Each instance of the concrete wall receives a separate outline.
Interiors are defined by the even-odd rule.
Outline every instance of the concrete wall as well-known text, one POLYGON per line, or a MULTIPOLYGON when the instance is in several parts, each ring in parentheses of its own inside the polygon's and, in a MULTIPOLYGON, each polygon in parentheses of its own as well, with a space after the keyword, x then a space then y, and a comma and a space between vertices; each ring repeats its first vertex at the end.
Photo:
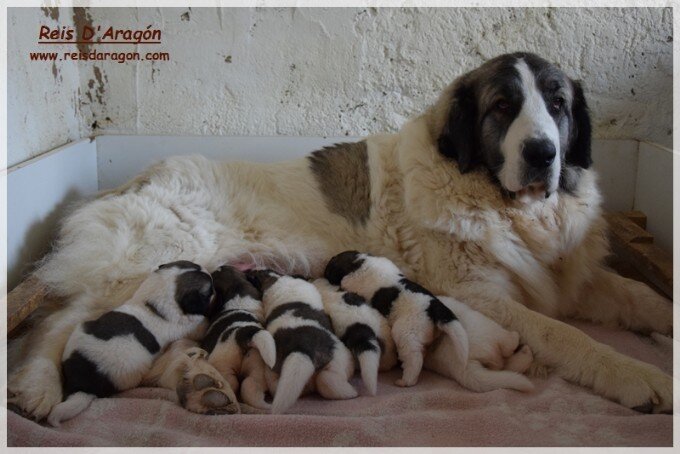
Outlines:
MULTIPOLYGON (((63 8, 9 9, 9 105, 9 166, 75 138, 104 133, 122 134, 355 136, 398 129, 405 120, 433 102, 439 91, 459 74, 500 53, 519 50, 534 51, 561 65, 570 75, 584 81, 596 124, 595 135, 600 138, 640 139, 672 146, 672 9, 508 9, 438 9, 376 8, 335 9, 63 8), (162 29, 162 45, 125 47, 169 52, 171 61, 114 63, 29 62, 27 52, 41 49, 36 43, 39 24, 88 24, 136 29, 155 27, 162 29)), ((99 51, 121 51, 113 46, 96 46, 99 51)), ((54 50, 72 50, 75 45, 57 45, 54 50)))

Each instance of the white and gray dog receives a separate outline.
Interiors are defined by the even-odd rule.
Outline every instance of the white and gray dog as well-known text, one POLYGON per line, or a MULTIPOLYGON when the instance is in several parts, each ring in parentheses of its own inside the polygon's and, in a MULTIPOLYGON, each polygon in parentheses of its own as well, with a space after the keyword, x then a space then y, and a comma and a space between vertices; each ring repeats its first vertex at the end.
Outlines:
POLYGON ((348 381, 354 371, 354 361, 348 349, 333 332, 330 319, 324 311, 321 295, 314 285, 302 278, 291 276, 283 276, 271 270, 257 270, 248 272, 247 276, 262 293, 267 329, 273 336, 276 344, 276 365, 268 375, 269 387, 273 394, 272 413, 282 413, 292 406, 305 389, 315 388, 322 397, 329 399, 348 399, 356 397, 358 393, 348 381))
POLYGON ((362 380, 371 395, 375 395, 377 391, 377 379, 379 370, 386 371, 394 367, 397 363, 396 349, 387 320, 361 296, 355 293, 344 291, 338 287, 329 283, 327 279, 322 278, 312 281, 322 296, 324 308, 330 318, 335 333, 353 354, 360 368, 362 380))
POLYGON ((162 265, 146 278, 130 300, 121 306, 95 319, 78 325, 68 340, 62 358, 63 385, 65 400, 53 408, 47 420, 51 425, 58 426, 61 421, 72 418, 84 410, 95 397, 106 397, 138 386, 163 348, 172 342, 187 336, 195 336, 200 331, 205 330, 207 313, 214 295, 214 290, 210 274, 200 266, 188 261, 178 261, 162 265))
POLYGON ((324 276, 331 284, 338 285, 343 289, 357 293, 370 301, 372 306, 388 319, 399 357, 402 362, 403 376, 395 382, 399 386, 412 386, 416 384, 423 365, 425 349, 435 338, 435 327, 447 334, 453 342, 454 351, 458 358, 459 364, 466 364, 468 357, 468 339, 466 331, 451 309, 446 306, 428 290, 404 277, 396 265, 388 259, 354 251, 345 251, 331 258, 325 269, 324 276))
POLYGON ((276 347, 273 337, 263 326, 264 316, 260 293, 240 270, 230 266, 221 266, 212 275, 216 293, 216 300, 211 311, 210 326, 200 346, 209 353, 208 361, 218 370, 227 381, 235 393, 239 390, 239 377, 244 377, 240 386, 241 398, 249 405, 266 410, 271 407, 265 400, 266 385, 265 376, 265 366, 274 367, 276 359, 276 347))

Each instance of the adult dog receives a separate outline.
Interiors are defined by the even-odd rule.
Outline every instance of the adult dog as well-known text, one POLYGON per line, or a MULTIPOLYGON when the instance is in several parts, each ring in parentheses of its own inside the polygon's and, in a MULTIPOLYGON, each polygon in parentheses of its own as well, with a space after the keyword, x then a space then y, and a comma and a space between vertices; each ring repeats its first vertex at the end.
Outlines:
MULTIPOLYGON (((172 158, 152 167, 128 183, 79 208, 63 222, 55 251, 37 274, 54 291, 69 298, 66 306, 48 316, 10 353, 25 360, 11 374, 8 387, 14 403, 36 418, 43 417, 62 398, 58 365, 66 340, 76 323, 112 309, 131 296, 143 276, 160 264, 184 258, 213 269, 224 263, 246 262, 319 277, 328 258, 341 251, 355 249, 390 258, 409 276, 437 294, 456 296, 511 331, 518 331, 540 362, 567 380, 592 388, 596 393, 642 412, 672 411, 672 379, 657 368, 618 353, 555 318, 577 317, 645 332, 672 332, 672 304, 644 285, 609 272, 602 263, 608 249, 595 174, 590 168, 590 122, 582 87, 557 68, 532 53, 500 55, 454 81, 431 108, 409 122, 396 134, 372 136, 358 143, 342 144, 317 151, 307 158, 278 164, 212 162, 199 156, 172 158)), ((444 339, 429 353, 433 358, 453 347, 444 339)), ((433 359, 429 367, 446 372, 445 364, 433 359)))

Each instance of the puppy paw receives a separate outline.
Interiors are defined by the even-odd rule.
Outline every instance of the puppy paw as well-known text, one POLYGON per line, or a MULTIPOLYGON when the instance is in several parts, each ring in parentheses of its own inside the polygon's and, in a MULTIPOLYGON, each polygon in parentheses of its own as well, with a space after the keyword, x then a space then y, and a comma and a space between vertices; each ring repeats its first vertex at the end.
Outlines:
POLYGON ((240 407, 234 392, 231 387, 214 367, 208 363, 206 359, 207 353, 200 349, 188 349, 186 353, 188 358, 185 370, 176 389, 179 402, 183 407, 192 412, 202 414, 233 414, 240 413, 240 407))

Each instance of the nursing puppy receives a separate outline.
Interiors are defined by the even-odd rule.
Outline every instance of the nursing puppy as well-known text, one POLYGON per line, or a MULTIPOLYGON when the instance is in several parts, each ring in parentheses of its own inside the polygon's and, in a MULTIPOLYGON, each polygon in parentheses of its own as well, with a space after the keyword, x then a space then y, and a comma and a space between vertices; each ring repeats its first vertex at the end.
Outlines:
MULTIPOLYGON (((532 382, 522 374, 529 368, 533 360, 532 350, 526 345, 519 347, 519 337, 518 333, 505 330, 498 324, 454 298, 439 295, 439 300, 456 314, 468 334, 469 346, 469 356, 466 363, 462 363, 459 359, 448 354, 451 348, 431 348, 425 359, 425 367, 434 370, 446 371, 445 375, 452 377, 460 384, 468 389, 479 392, 484 392, 504 388, 528 392, 534 389, 532 382)), ((448 337, 442 337, 438 342, 451 342, 448 337)))
POLYGON ((331 258, 325 269, 324 276, 332 285, 338 285, 343 289, 357 293, 370 301, 372 306, 388 319, 399 357, 402 362, 403 373, 402 378, 396 381, 397 386, 412 386, 416 384, 423 365, 425 349, 435 338, 435 326, 449 336, 454 342, 454 351, 460 363, 465 365, 468 355, 468 340, 465 330, 453 312, 423 287, 405 278, 398 268, 388 258, 371 256, 354 251, 346 251, 331 258))
POLYGON ((329 316, 324 312, 321 296, 313 284, 303 279, 281 275, 270 270, 258 270, 247 273, 250 281, 261 290, 266 320, 266 328, 273 335, 276 345, 276 363, 272 371, 278 375, 270 380, 270 390, 274 395, 272 406, 272 413, 282 413, 291 407, 309 384, 309 388, 315 388, 322 397, 329 399, 347 399, 357 397, 357 392, 348 381, 354 371, 354 363, 350 352, 333 332, 329 316))
POLYGON ((61 421, 74 417, 86 408, 95 397, 106 397, 139 385, 162 349, 172 342, 205 329, 206 314, 214 294, 211 276, 199 265, 186 261, 178 261, 162 265, 147 277, 129 301, 115 310, 106 313, 95 320, 85 322, 77 326, 67 342, 62 358, 63 387, 65 400, 54 407, 48 417, 48 423, 58 427, 61 421))
POLYGON ((210 318, 210 327, 200 346, 209 353, 208 361, 220 372, 235 393, 239 388, 239 376, 244 377, 241 389, 241 396, 244 402, 258 408, 268 409, 270 405, 265 401, 266 382, 264 376, 265 364, 273 368, 276 360, 276 349, 274 340, 271 335, 263 326, 264 317, 260 293, 246 278, 242 272, 231 266, 221 266, 212 275, 216 296, 210 318))
POLYGON ((363 382, 371 395, 375 395, 377 391, 377 379, 379 370, 389 370, 398 362, 394 343, 387 320, 376 310, 369 305, 364 298, 355 293, 346 292, 331 284, 325 278, 316 279, 313 283, 321 294, 325 312, 329 315, 334 332, 348 348, 359 365, 363 382))

